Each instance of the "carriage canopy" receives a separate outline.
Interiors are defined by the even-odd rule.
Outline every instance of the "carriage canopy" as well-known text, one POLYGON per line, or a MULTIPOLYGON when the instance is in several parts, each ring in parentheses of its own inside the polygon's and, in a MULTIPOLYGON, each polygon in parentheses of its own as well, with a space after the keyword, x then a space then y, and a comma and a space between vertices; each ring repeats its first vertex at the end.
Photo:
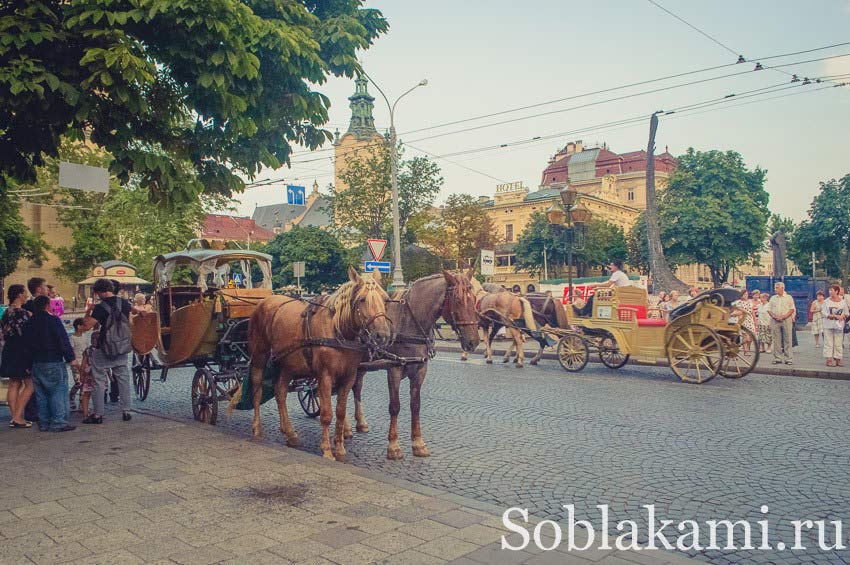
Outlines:
POLYGON ((211 288, 225 288, 232 279, 231 274, 240 274, 246 288, 254 288, 271 289, 271 255, 249 250, 216 250, 204 248, 192 248, 190 243, 185 250, 158 256, 154 259, 153 272, 154 281, 158 289, 170 286, 176 269, 182 266, 188 267, 198 278, 197 284, 204 290, 211 288), (251 270, 256 264, 262 275, 262 280, 256 284, 252 283, 251 270))

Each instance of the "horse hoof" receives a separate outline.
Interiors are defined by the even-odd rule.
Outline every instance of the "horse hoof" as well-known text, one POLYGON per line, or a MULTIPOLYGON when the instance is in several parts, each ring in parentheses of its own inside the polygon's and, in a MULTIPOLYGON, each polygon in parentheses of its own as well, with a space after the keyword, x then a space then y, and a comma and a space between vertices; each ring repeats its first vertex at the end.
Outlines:
POLYGON ((334 457, 331 451, 324 451, 323 454, 323 458, 329 460, 334 460, 334 457))
POLYGON ((418 447, 414 446, 412 449, 413 455, 417 457, 430 457, 430 452, 427 447, 423 445, 418 447))
POLYGON ((387 460, 403 460, 403 454, 400 448, 388 448, 387 453, 387 460))
POLYGON ((493 360, 491 359, 487 359, 486 362, 486 364, 493 364, 493 360))
POLYGON ((508 358, 503 358, 502 363, 508 363, 510 359, 508 358))
POLYGON ((344 462, 346 457, 346 452, 343 448, 342 450, 335 450, 333 456, 334 454, 334 459, 339 462, 344 462))
POLYGON ((536 366, 538 363, 538 361, 534 360, 533 360, 529 363, 533 366, 536 366))
POLYGON ((362 423, 364 424, 357 424, 356 427, 356 431, 360 433, 368 433, 370 428, 368 424, 366 423, 362 423))
POLYGON ((296 435, 295 437, 287 437, 286 441, 286 445, 291 448, 296 448, 300 447, 300 443, 299 439, 296 435))
POLYGON ((353 433, 351 429, 348 429, 343 432, 343 438, 346 439, 352 439, 353 437, 353 433))
POLYGON ((523 368, 523 363, 519 362, 520 363, 516 363, 516 368, 523 368))

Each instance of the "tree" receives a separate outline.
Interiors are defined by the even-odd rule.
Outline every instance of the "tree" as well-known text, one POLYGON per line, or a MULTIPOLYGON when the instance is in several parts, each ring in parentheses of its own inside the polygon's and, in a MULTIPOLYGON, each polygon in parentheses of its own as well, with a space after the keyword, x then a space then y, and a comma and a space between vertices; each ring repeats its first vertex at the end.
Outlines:
POLYGON ((764 189, 766 171, 757 167, 751 171, 747 169, 740 154, 733 151, 715 151, 699 152, 690 147, 686 154, 678 157, 678 165, 660 199, 659 217, 669 252, 687 262, 704 264, 709 268, 713 282, 716 287, 726 281, 730 272, 734 267, 752 259, 763 247, 769 215, 768 206, 769 195, 764 189))
POLYGON ((654 156, 655 148, 655 140, 658 124, 657 113, 653 113, 650 120, 650 129, 647 150, 646 183, 646 196, 647 202, 645 214, 649 271, 652 273, 654 287, 683 292, 687 290, 687 285, 676 278, 666 259, 661 236, 662 223, 659 211, 659 202, 656 196, 654 156))
POLYGON ((330 289, 348 280, 347 268, 351 264, 349 254, 338 239, 331 233, 314 226, 301 227, 295 225, 292 230, 279 234, 265 246, 264 251, 272 256, 273 283, 275 287, 295 285, 296 279, 293 274, 292 262, 305 261, 305 276, 301 278, 301 286, 311 292, 318 292, 330 289))
MULTIPOLYGON (((341 235, 352 241, 361 242, 369 238, 388 238, 392 231, 391 167, 390 152, 384 143, 374 145, 363 151, 355 152, 347 157, 345 167, 338 177, 348 186, 343 189, 332 188, 328 208, 341 235)), ((398 177, 400 234, 406 234, 409 222, 426 213, 434 201, 443 183, 439 166, 423 156, 400 161, 398 177)))
POLYGON ((20 215, 18 202, 13 199, 2 185, 0 185, 0 304, 4 303, 6 294, 5 285, 5 278, 16 270, 18 262, 23 259, 28 260, 40 265, 45 258, 45 252, 46 246, 40 235, 28 229, 20 215))
MULTIPOLYGON (((649 253, 646 218, 645 212, 641 212, 626 237, 626 261, 631 268, 635 269, 642 275, 650 275, 649 253)), ((679 259, 671 255, 668 248, 668 242, 667 235, 662 228, 661 232, 662 248, 665 252, 665 260, 673 273, 677 271, 679 259)))
POLYGON ((466 194, 451 194, 437 216, 420 231, 419 240, 438 255, 453 260, 455 268, 463 268, 475 264, 480 249, 491 249, 500 241, 494 225, 486 211, 473 196, 466 194))
MULTIPOLYGON (((551 275, 558 276, 564 269, 568 261, 568 236, 565 235, 563 226, 551 226, 544 212, 538 211, 533 213, 529 223, 520 235, 514 248, 517 271, 526 269, 537 275, 543 271, 544 263, 544 247, 546 250, 546 261, 551 275)), ((622 229, 603 220, 594 219, 580 229, 585 230, 583 235, 584 245, 581 250, 573 249, 573 260, 578 272, 582 273, 588 268, 606 265, 614 260, 624 260, 626 256, 626 240, 622 229)))
POLYGON ((798 227, 794 233, 793 248, 800 258, 796 259, 799 266, 807 264, 805 259, 814 252, 818 263, 829 273, 839 274, 843 283, 850 279, 850 173, 839 180, 832 180, 820 183, 820 191, 814 198, 808 212, 808 216, 798 227))
POLYGON ((351 76, 358 71, 357 51, 367 49, 388 26, 380 11, 362 8, 362 0, 294 0, 273 3, 266 0, 219 0, 215 2, 176 2, 169 0, 80 0, 72 2, 34 0, 4 4, 0 25, 0 175, 31 182, 46 157, 55 157, 65 134, 81 139, 84 130, 93 142, 115 156, 109 168, 123 184, 133 176, 155 201, 189 203, 201 192, 229 195, 245 186, 239 174, 252 178, 264 167, 276 168, 289 163, 293 143, 314 149, 332 137, 319 127, 328 120, 329 98, 311 88, 324 83, 329 75, 351 76))

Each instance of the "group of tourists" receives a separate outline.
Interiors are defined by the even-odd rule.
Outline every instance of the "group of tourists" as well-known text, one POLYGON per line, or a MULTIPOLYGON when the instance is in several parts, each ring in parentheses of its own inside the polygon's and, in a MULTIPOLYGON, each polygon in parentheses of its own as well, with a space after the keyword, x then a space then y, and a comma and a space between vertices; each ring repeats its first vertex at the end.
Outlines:
POLYGON ((26 285, 11 284, 7 292, 9 306, 0 319, 3 347, 0 363, 0 377, 9 379, 7 398, 11 415, 10 428, 30 428, 35 421, 40 431, 68 432, 76 429, 69 423, 72 401, 79 392, 85 424, 102 424, 105 411, 106 386, 110 378, 116 383, 124 421, 131 420, 129 354, 131 350, 129 317, 132 312, 139 314, 149 311, 144 305, 136 307, 117 295, 118 282, 100 278, 93 284, 93 292, 99 303, 88 307, 84 317, 73 320, 74 334, 69 336, 61 319, 51 307, 50 289, 44 278, 31 278, 26 285), (69 389, 68 365, 73 375, 74 387, 69 389), (93 397, 93 409, 89 412, 89 401, 93 397))

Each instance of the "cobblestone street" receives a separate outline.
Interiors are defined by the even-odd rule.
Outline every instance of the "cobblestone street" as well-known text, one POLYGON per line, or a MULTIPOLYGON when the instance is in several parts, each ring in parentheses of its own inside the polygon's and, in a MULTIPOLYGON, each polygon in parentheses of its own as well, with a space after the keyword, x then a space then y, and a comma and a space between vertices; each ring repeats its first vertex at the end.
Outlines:
MULTIPOLYGON (((400 433, 405 461, 386 461, 387 395, 384 373, 369 374, 364 389, 364 403, 371 431, 347 442, 348 463, 506 508, 519 505, 540 516, 564 519, 562 504, 575 504, 577 516, 598 520, 597 504, 609 504, 612 525, 625 518, 645 523, 644 504, 655 504, 657 519, 730 520, 768 520, 772 546, 781 540, 790 548, 795 538, 791 520, 850 520, 846 503, 850 496, 846 442, 850 426, 846 413, 850 382, 753 375, 739 381, 718 378, 702 386, 680 384, 667 368, 628 367, 615 373, 593 363, 579 375, 566 374, 554 361, 516 371, 511 365, 484 365, 479 356, 465 365, 450 354, 442 354, 433 362, 423 393, 423 428, 432 456, 424 460, 410 455, 408 411, 403 387, 400 433), (762 505, 770 507, 766 515, 759 512, 762 505)), ((817 534, 803 530, 804 551, 767 551, 703 552, 700 557, 719 563, 751 561, 780 562, 848 562, 849 552, 817 553, 817 534)), ((192 370, 170 371, 167 384, 154 380, 148 400, 136 407, 179 418, 190 419, 189 385, 192 370)), ((294 395, 289 396, 290 411, 305 450, 318 453, 319 424, 305 417, 294 395)), ((244 437, 250 436, 250 414, 237 412, 230 418, 220 416, 218 425, 244 437)), ((266 437, 283 448, 274 402, 264 405, 263 416, 266 437)))

